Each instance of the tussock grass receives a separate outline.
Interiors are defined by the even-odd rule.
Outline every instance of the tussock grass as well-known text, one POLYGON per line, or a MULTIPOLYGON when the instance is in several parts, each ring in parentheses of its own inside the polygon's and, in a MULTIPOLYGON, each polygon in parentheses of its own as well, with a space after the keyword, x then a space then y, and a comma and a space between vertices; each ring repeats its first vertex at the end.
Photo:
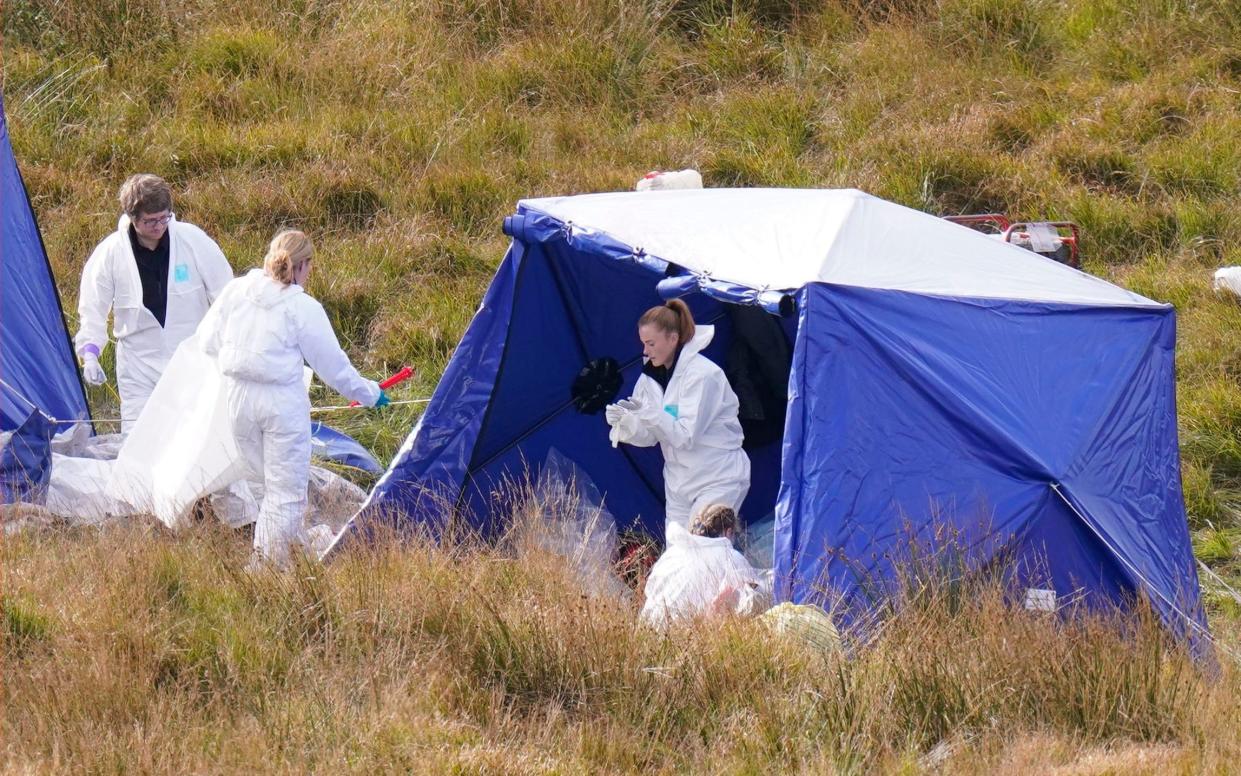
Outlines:
MULTIPOLYGON (((919 575, 875 640, 845 655, 821 653, 744 621, 707 622, 661 635, 636 625, 636 601, 589 592, 562 561, 519 534, 492 545, 465 536, 436 546, 418 538, 345 553, 327 568, 306 561, 287 574, 242 572, 249 546, 224 528, 204 524, 177 538, 138 523, 87 533, 27 532, 4 543, 4 735, 9 765, 31 771, 131 770, 215 772, 336 769, 359 772, 390 768, 543 771, 874 771, 944 762, 953 770, 986 769, 1013 757, 1010 741, 1049 738, 1067 763, 1099 751, 1157 749, 1179 767, 1219 768, 1237 755, 1238 675, 1229 663, 1216 678, 1201 672, 1148 613, 1051 618, 1012 607, 997 577, 967 582, 919 575)), ((528 520, 545 520, 554 505, 517 506, 528 520)))

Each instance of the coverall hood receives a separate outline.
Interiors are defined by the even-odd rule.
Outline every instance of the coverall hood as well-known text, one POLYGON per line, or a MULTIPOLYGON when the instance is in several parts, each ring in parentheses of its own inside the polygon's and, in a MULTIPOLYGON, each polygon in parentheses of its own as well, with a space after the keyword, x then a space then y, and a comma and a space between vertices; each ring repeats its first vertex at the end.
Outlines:
MULTIPOLYGON (((683 344, 677 357, 677 364, 682 362, 689 357, 698 354, 710 344, 714 336, 715 329, 714 325, 698 325, 692 338, 687 342, 683 344)), ((644 357, 644 363, 649 362, 650 358, 644 357)))
POLYGON ((270 310, 286 303, 291 299, 303 292, 302 287, 296 284, 284 285, 266 275, 263 269, 256 268, 250 270, 245 277, 245 282, 243 295, 246 299, 260 308, 270 310))

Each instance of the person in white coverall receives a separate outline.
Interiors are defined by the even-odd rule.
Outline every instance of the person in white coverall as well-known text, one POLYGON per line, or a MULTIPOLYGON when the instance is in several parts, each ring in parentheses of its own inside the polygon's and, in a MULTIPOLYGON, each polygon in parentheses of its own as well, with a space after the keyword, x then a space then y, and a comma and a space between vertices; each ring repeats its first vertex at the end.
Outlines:
POLYGON ((108 341, 106 325, 109 311, 113 314, 113 333, 116 339, 116 379, 121 402, 122 432, 132 427, 178 345, 195 331, 211 304, 233 277, 231 267, 218 246, 199 227, 175 220, 169 184, 153 174, 137 174, 125 181, 118 195, 123 211, 116 231, 100 242, 86 262, 81 281, 78 306, 80 326, 74 342, 86 382, 98 386, 108 380, 99 358, 108 341))
POLYGON ((303 521, 307 505, 311 449, 308 394, 303 381, 303 363, 307 364, 322 380, 339 393, 366 406, 386 407, 388 398, 376 382, 362 378, 340 346, 322 305, 302 289, 311 271, 313 244, 303 232, 290 230, 279 233, 270 244, 263 266, 229 283, 198 330, 205 353, 216 358, 224 383, 234 436, 251 473, 250 488, 260 506, 254 536, 255 558, 285 566, 292 546, 305 543, 303 521))
POLYGON ((644 590, 645 601, 640 613, 641 621, 660 630, 678 622, 708 615, 755 616, 771 606, 771 577, 754 569, 740 552, 733 547, 732 540, 738 528, 736 513, 731 508, 721 504, 710 504, 696 514, 688 530, 676 523, 669 524, 667 531, 667 548, 651 568, 644 590))
POLYGON ((685 529, 691 516, 710 503, 722 503, 739 512, 750 485, 750 462, 742 447, 743 435, 738 416, 738 400, 721 369, 701 353, 714 336, 714 326, 695 326, 690 309, 679 299, 647 310, 639 320, 638 331, 646 360, 632 397, 607 407, 605 413, 613 442, 644 446, 659 445, 664 458, 665 528, 674 523, 685 529))

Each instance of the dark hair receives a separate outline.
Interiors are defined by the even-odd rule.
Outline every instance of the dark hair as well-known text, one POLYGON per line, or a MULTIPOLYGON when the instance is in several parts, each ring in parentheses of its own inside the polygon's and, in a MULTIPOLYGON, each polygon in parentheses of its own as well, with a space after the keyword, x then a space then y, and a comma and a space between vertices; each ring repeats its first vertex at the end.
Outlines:
POLYGON ((680 299, 668 300, 665 304, 650 308, 639 319, 638 326, 654 325, 664 333, 678 333, 679 343, 682 347, 695 335, 695 324, 692 313, 686 304, 680 299))
POLYGON ((711 538, 717 538, 725 536, 729 530, 735 532, 738 528, 738 521, 736 513, 732 508, 726 505, 717 503, 706 506, 696 515, 691 520, 689 532, 695 535, 711 538))
POLYGON ((172 198, 170 187, 162 178, 152 174, 136 174, 129 177, 123 184, 118 193, 118 198, 124 212, 132 219, 142 214, 153 214, 171 210, 172 198))

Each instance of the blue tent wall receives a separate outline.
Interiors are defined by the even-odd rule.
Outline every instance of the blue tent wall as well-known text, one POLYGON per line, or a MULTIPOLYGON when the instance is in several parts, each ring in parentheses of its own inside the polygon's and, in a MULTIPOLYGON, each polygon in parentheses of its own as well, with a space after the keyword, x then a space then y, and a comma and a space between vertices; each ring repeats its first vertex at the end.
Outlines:
MULTIPOLYGON (((542 463, 552 448, 568 458, 606 495, 607 506, 623 529, 640 525, 653 535, 662 536, 663 505, 662 460, 656 448, 611 447, 602 413, 583 415, 571 405, 570 386, 575 375, 589 360, 610 355, 624 366, 620 396, 629 395, 641 370, 641 346, 636 335, 636 321, 645 309, 662 301, 655 289, 663 268, 632 260, 631 252, 600 236, 573 235, 554 219, 531 216, 512 229, 515 238, 478 314, 469 326, 424 415, 348 534, 385 512, 404 515, 401 519, 436 520, 452 509, 469 517, 473 526, 490 534, 507 512, 496 496, 538 475, 542 463)), ((742 513, 757 518, 773 510, 779 479, 779 443, 753 454, 758 476, 742 513)), ((721 364, 732 332, 721 302, 703 293, 685 297, 699 321, 714 324, 718 334, 706 354, 721 364)))
POLYGON ((635 355, 640 353, 631 324, 645 307, 658 302, 650 272, 636 266, 587 259, 583 261, 559 239, 533 243, 527 251, 509 328, 505 359, 472 460, 466 497, 468 511, 477 516, 480 525, 490 526, 495 512, 491 494, 503 489, 505 481, 537 476, 540 464, 553 447, 577 464, 607 496, 608 507, 625 524, 642 515, 649 518, 662 513, 658 462, 644 451, 612 450, 607 440, 607 427, 602 414, 582 415, 571 404, 570 385, 581 367, 592 359, 610 355, 624 365, 625 389, 631 388, 638 372, 635 355), (583 286, 610 289, 606 295, 581 293, 583 286))
POLYGON ((360 513, 351 520, 340 538, 346 539, 375 521, 394 522, 399 526, 409 520, 433 520, 445 516, 458 499, 503 355, 516 285, 525 247, 513 242, 428 403, 426 410, 369 496, 360 513))
POLYGON ((817 600, 825 586, 843 592, 846 612, 867 606, 861 581, 892 581, 894 561, 911 541, 926 541, 947 524, 981 564, 1002 550, 1031 561, 1039 555, 1059 594, 1102 604, 1143 588, 1169 625, 1182 632, 1204 625, 1181 491, 1176 430, 1173 359, 1175 320, 1172 308, 1109 308, 934 297, 812 283, 803 290, 792 378, 775 552, 782 597, 796 601, 817 600))
POLYGON ((54 281, 33 213, 14 157, 0 101, 0 378, 13 388, 0 387, 0 430, 13 431, 30 415, 31 407, 24 397, 50 416, 60 419, 89 418, 84 388, 81 383, 54 281))

